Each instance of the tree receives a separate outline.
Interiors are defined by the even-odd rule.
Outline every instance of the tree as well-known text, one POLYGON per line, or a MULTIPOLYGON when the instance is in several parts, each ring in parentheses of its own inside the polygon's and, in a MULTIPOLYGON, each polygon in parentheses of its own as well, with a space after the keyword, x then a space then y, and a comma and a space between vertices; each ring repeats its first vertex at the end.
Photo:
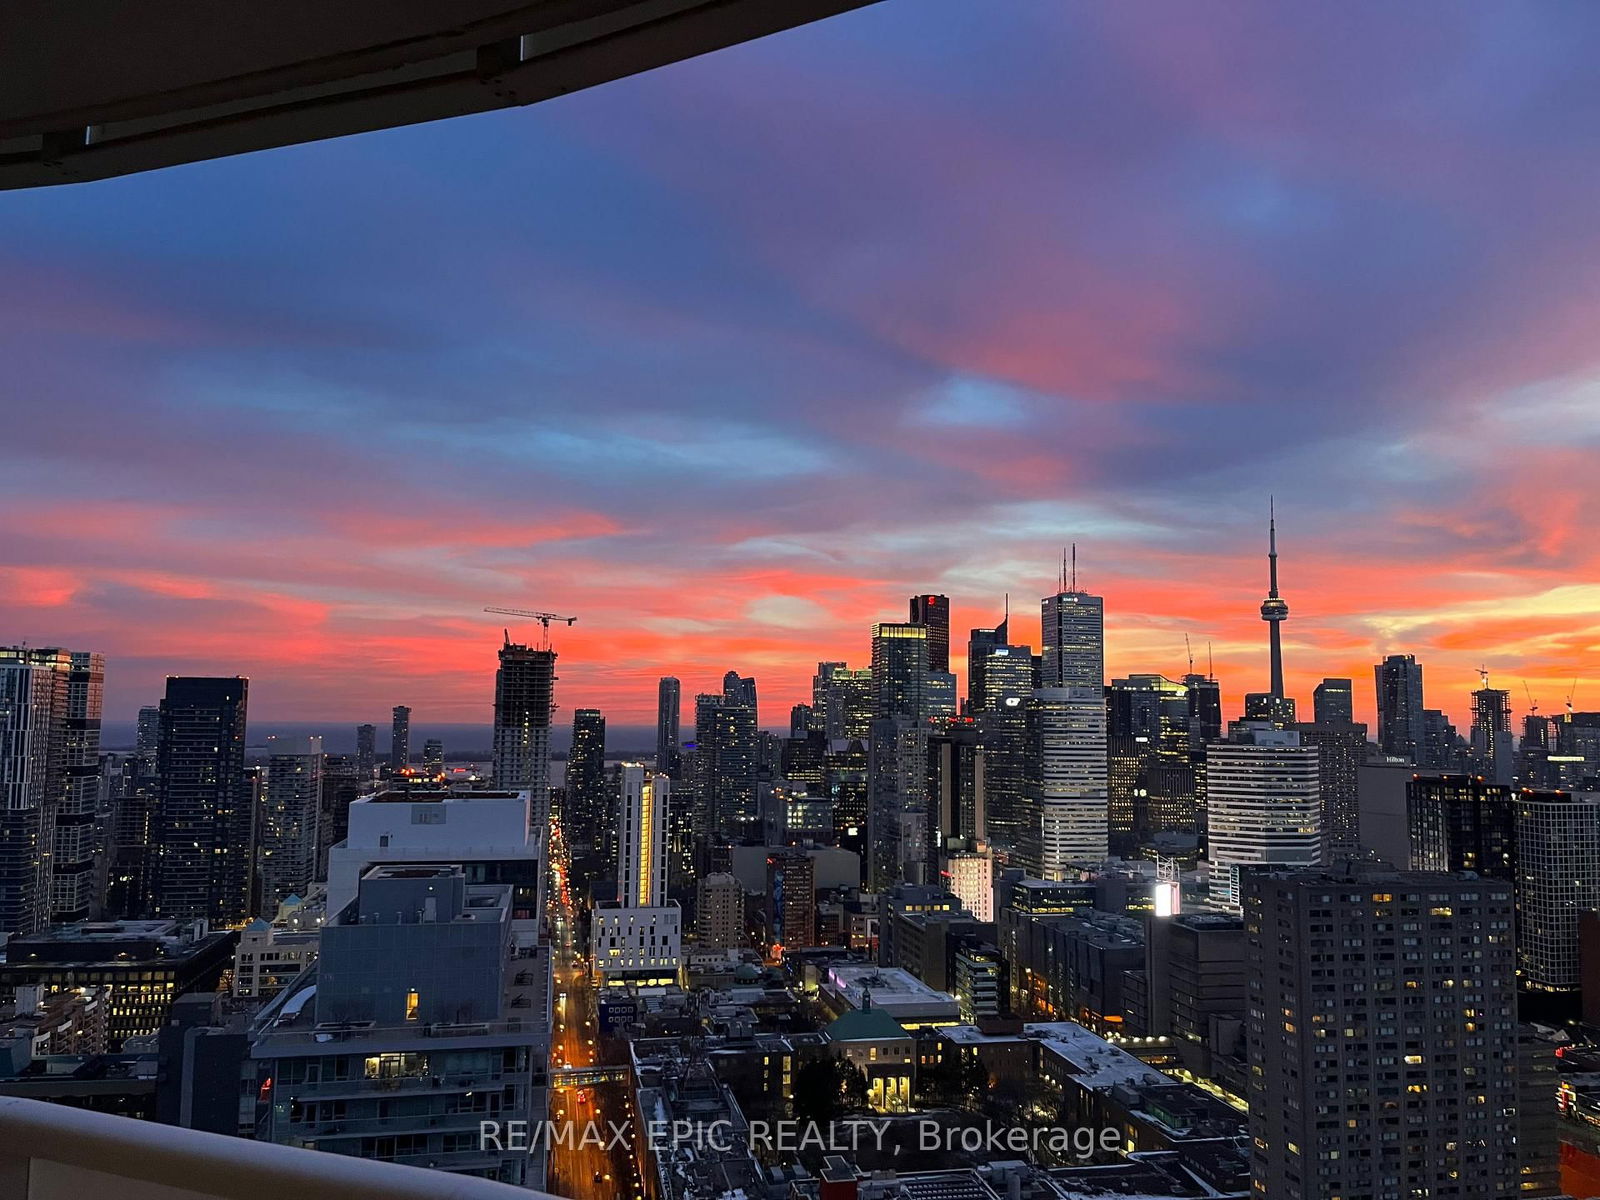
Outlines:
POLYGON ((842 1090, 837 1061, 831 1058, 819 1058, 802 1063, 795 1073, 792 1090, 794 1112, 797 1119, 816 1123, 823 1126, 830 1124, 842 1114, 842 1090))
POLYGON ((866 1110, 869 1104, 869 1093, 865 1075, 846 1058, 840 1057, 836 1062, 845 1111, 851 1113, 856 1113, 866 1110))

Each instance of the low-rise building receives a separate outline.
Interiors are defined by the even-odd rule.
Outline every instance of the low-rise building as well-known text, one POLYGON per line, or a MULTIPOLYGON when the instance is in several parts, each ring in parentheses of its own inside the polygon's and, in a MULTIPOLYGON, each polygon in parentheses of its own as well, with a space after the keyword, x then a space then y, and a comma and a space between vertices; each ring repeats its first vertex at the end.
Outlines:
POLYGON ((0 968, 0 1003, 14 1003, 18 990, 32 988, 43 994, 96 987, 105 989, 108 1004, 107 1049, 120 1050, 126 1039, 151 1035, 160 1027, 174 998, 192 991, 213 991, 231 961, 236 935, 229 931, 212 931, 205 923, 152 920, 61 925, 32 936, 12 939, 0 968))

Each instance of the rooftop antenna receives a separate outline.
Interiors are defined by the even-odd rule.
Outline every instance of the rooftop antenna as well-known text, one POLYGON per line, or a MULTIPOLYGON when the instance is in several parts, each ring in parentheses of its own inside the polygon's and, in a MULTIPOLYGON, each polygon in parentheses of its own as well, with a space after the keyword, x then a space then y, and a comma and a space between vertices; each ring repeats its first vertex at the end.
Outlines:
POLYGON ((1062 549, 1062 559, 1059 582, 1059 587, 1061 592, 1067 591, 1067 566, 1068 552, 1066 548, 1062 549))
POLYGON ((1212 654, 1212 643, 1208 640, 1207 648, 1208 660, 1208 671, 1207 676, 1208 680, 1215 680, 1213 659, 1212 654))

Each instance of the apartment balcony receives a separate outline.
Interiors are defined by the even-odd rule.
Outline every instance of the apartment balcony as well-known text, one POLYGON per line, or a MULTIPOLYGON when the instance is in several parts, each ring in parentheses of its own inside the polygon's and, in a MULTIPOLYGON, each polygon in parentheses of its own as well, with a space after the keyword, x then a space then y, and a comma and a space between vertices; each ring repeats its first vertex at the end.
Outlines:
POLYGON ((221 1136, 25 1099, 0 1097, 0 1196, 8 1200, 80 1200, 87 1195, 115 1196, 116 1200, 365 1200, 555 1200, 544 1193, 456 1174, 221 1136))

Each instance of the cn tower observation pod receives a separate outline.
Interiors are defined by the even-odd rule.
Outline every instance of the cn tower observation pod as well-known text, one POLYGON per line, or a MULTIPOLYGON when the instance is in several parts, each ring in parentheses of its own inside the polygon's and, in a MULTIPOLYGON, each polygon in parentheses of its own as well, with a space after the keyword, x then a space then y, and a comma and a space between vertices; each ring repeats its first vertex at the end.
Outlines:
POLYGON ((10 189, 95 180, 265 149, 508 107, 528 105, 854 9, 873 0, 282 0, 8 0, 0 6, 0 188, 10 189))

